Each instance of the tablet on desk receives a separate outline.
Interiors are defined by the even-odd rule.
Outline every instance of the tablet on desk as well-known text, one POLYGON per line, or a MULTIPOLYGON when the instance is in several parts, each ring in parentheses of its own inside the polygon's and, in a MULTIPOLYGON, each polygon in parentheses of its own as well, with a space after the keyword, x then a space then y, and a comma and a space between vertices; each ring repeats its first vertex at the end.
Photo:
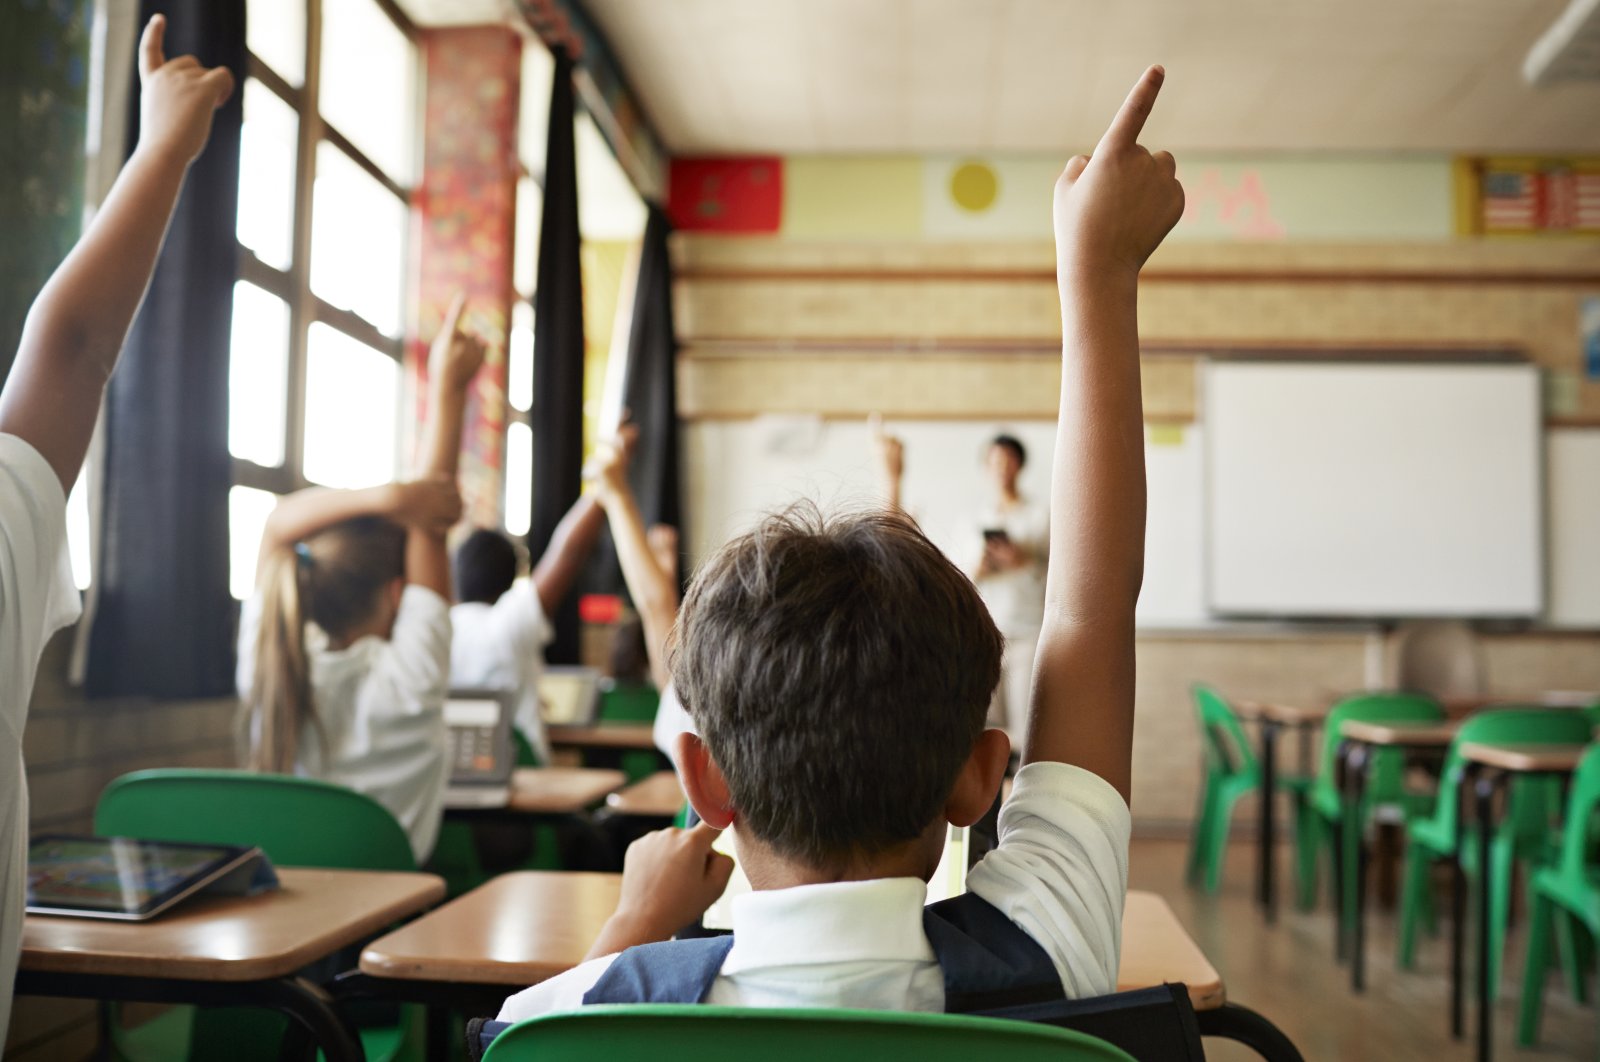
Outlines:
POLYGON ((263 861, 260 848, 142 841, 134 839, 49 835, 33 839, 29 845, 26 911, 32 914, 59 915, 140 921, 152 918, 181 900, 238 872, 249 874, 263 861))

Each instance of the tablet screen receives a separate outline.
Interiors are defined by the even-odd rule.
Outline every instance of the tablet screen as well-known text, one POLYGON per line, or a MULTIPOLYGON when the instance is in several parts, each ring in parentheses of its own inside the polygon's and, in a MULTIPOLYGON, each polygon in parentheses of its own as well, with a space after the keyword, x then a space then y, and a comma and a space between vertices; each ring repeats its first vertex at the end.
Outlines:
POLYGON ((27 905, 31 908, 49 908, 138 915, 155 907, 165 898, 238 859, 247 850, 222 846, 146 842, 132 839, 49 836, 34 839, 29 848, 27 905))

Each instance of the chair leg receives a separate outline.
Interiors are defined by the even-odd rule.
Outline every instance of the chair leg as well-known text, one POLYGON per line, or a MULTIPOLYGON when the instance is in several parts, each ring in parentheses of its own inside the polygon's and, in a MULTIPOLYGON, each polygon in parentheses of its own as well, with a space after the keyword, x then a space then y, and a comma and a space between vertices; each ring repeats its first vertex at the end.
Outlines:
POLYGON ((1319 855, 1319 847, 1322 842, 1318 817, 1307 801, 1302 799, 1296 809, 1296 833, 1295 837, 1297 898, 1299 908, 1304 911, 1314 908, 1317 896, 1319 855))
POLYGON ((1233 802, 1219 798, 1216 802, 1209 826, 1208 849, 1208 861, 1205 870, 1205 891, 1209 894, 1215 894, 1220 886, 1221 874, 1226 857, 1228 836, 1230 831, 1232 806, 1233 802))
POLYGON ((1424 908, 1429 902, 1429 877, 1432 861, 1428 853, 1414 840, 1407 845, 1399 906, 1399 925, 1396 957, 1398 968, 1407 970, 1414 968, 1416 934, 1419 921, 1424 919, 1424 908))
POLYGON ((1215 787, 1208 776, 1203 788, 1195 822, 1192 828, 1191 844, 1186 871, 1186 880, 1189 885, 1196 885, 1201 879, 1205 863, 1206 848, 1209 838, 1210 820, 1213 814, 1215 787))
POLYGON ((1493 839, 1492 862, 1484 887, 1490 888, 1491 918, 1490 979, 1495 1000, 1499 998, 1506 936, 1508 932, 1515 857, 1513 838, 1508 834, 1493 839))
POLYGON ((1582 1005, 1587 1003, 1587 974, 1590 964, 1585 941, 1587 931, 1578 918, 1563 910, 1557 912, 1554 922, 1558 954, 1566 983, 1575 1002, 1582 1005))
POLYGON ((1534 891, 1518 1018, 1517 1039, 1519 1046, 1533 1046, 1538 1042, 1542 1010, 1544 981, 1549 962, 1549 940, 1552 928, 1553 901, 1534 891))

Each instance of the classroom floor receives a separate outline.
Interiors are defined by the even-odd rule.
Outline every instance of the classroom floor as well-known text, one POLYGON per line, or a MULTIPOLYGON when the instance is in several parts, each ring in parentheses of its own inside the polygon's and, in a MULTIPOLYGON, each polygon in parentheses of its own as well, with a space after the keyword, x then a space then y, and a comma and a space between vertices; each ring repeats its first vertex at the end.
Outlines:
MULTIPOLYGON (((1297 1043, 1308 1062, 1412 1062, 1439 1062, 1473 1058, 1473 1040, 1452 1041, 1448 1028, 1448 936, 1419 940, 1417 970, 1402 973, 1394 966, 1395 915, 1390 911, 1369 911, 1367 991, 1359 996, 1351 992, 1347 968, 1334 962, 1331 913, 1326 906, 1307 914, 1294 910, 1287 880, 1289 849, 1281 850, 1279 920, 1269 927, 1254 900, 1255 844, 1230 844, 1221 890, 1213 897, 1188 889, 1183 882, 1186 842, 1167 840, 1136 840, 1132 846, 1129 887, 1162 893, 1223 976, 1229 998, 1266 1014, 1297 1043)), ((1565 1059, 1597 1059, 1596 1011, 1576 1006, 1553 974, 1547 991, 1541 1048, 1517 1050, 1514 1044, 1517 988, 1521 977, 1525 932, 1520 924, 1513 928, 1506 958, 1504 989, 1495 1017, 1496 1062, 1565 1059)), ((1208 1040, 1208 1062, 1257 1059, 1249 1050, 1208 1040)))

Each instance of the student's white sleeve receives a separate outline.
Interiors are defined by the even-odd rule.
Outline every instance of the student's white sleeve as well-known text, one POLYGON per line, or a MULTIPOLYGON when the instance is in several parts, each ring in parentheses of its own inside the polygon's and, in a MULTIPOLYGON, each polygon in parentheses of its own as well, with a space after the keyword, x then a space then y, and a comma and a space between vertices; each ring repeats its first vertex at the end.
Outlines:
POLYGON ((253 592, 241 607, 236 653, 236 688, 241 698, 248 696, 254 682, 256 648, 263 608, 260 590, 253 592))
POLYGON ((418 585, 407 585, 403 592, 394 627, 375 670, 381 669, 384 679, 406 695, 395 698, 395 709, 402 712, 419 711, 431 705, 436 711, 448 694, 451 656, 452 627, 448 602, 435 591, 418 585))
POLYGON ((694 722, 676 694, 675 685, 670 681, 661 693, 651 736, 657 748, 677 767, 677 737, 684 733, 696 733, 694 722))
POLYGON ((553 630, 545 614, 535 585, 530 578, 517 579, 513 585, 493 606, 490 615, 490 628, 496 641, 509 647, 517 658, 537 655, 541 656, 553 637, 553 630))
POLYGON ((584 996, 594 985, 614 961, 617 955, 609 955, 588 961, 560 975, 517 993, 505 1001, 496 1020, 514 1023, 551 1013, 576 1009, 582 1006, 584 996))
POLYGON ((974 867, 968 878, 969 889, 999 909, 1040 944, 1053 959, 1068 998, 1086 998, 1115 992, 1120 958, 1121 923, 1126 893, 1131 818, 1127 805, 1111 785, 1090 771, 1064 763, 1038 762, 1024 766, 1016 775, 1011 797, 1002 808, 999 821, 1000 844, 974 867))

